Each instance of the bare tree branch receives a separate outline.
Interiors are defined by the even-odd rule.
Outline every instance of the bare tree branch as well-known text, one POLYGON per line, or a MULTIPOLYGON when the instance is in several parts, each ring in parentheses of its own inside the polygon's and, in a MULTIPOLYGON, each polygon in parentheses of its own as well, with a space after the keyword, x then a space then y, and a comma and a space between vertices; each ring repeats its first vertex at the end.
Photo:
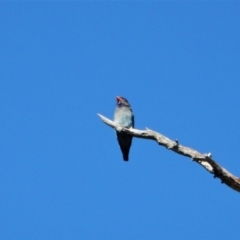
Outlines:
POLYGON ((151 130, 147 128, 146 130, 139 130, 132 128, 125 128, 100 114, 98 115, 104 123, 113 128, 119 132, 124 132, 129 134, 137 138, 149 139, 156 141, 160 145, 164 146, 168 149, 173 151, 177 153, 188 157, 199 164, 203 167, 209 172, 214 175, 214 178, 219 178, 223 184, 224 183, 231 188, 239 192, 240 192, 240 179, 229 172, 212 159, 211 153, 206 154, 202 154, 195 150, 188 147, 183 146, 179 144, 178 140, 173 141, 161 134, 157 132, 151 130))

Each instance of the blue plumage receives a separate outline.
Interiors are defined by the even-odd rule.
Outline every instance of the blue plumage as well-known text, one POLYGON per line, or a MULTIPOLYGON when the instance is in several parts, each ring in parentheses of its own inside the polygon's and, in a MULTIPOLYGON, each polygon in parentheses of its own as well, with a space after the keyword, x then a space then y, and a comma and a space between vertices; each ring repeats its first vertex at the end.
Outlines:
MULTIPOLYGON (((134 127, 134 116, 131 108, 129 103, 125 98, 121 97, 117 97, 117 106, 114 115, 114 121, 127 128, 134 127)), ((132 136, 129 135, 125 133, 121 133, 117 132, 117 138, 123 155, 123 159, 126 161, 128 161, 128 156, 132 141, 132 136)))

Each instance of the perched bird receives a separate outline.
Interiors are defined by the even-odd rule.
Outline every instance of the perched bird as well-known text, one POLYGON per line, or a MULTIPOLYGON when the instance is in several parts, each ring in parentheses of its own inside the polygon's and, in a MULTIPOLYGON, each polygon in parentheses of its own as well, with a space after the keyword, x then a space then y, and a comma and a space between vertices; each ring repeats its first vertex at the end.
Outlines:
MULTIPOLYGON (((117 104, 117 106, 114 115, 114 122, 115 122, 127 128, 135 127, 134 126, 134 116, 132 110, 128 101, 123 97, 116 96, 117 104)), ((132 141, 132 136, 129 135, 125 133, 122 133, 116 132, 118 141, 123 155, 123 159, 126 161, 128 161, 128 156, 132 141)))

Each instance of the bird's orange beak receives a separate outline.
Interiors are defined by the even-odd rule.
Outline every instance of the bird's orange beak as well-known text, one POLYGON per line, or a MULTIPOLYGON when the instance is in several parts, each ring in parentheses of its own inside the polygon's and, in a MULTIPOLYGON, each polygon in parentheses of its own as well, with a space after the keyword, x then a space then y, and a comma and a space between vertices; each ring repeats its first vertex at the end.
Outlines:
POLYGON ((118 102, 122 101, 122 98, 118 96, 116 98, 118 102))

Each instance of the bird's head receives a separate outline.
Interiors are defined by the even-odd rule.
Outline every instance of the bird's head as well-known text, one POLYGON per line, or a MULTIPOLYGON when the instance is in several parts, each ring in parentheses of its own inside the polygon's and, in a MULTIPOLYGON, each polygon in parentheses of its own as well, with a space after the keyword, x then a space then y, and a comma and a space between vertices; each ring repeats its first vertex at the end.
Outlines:
POLYGON ((123 106, 130 107, 130 105, 128 101, 126 101, 128 100, 123 97, 118 96, 116 97, 117 103, 117 107, 122 107, 123 106))

